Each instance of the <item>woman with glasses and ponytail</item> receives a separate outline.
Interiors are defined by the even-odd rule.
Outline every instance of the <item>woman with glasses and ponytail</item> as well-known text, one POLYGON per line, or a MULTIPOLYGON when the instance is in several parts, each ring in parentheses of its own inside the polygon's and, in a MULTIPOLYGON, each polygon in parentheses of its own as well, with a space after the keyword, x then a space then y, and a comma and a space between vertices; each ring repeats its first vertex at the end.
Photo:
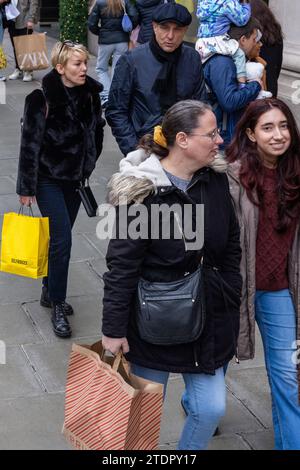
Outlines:
POLYGON ((104 275, 104 289, 102 335, 103 348, 115 354, 122 350, 130 363, 132 373, 143 378, 162 383, 165 393, 170 372, 181 373, 186 387, 182 400, 187 416, 178 444, 179 450, 197 450, 206 449, 220 419, 225 414, 226 392, 223 367, 236 353, 235 345, 239 327, 239 317, 241 278, 239 269, 240 259, 239 230, 230 196, 224 159, 218 156, 219 145, 223 142, 218 130, 215 116, 209 105, 192 99, 175 103, 166 113, 160 126, 156 126, 153 134, 148 134, 141 139, 138 149, 128 154, 120 163, 120 171, 113 176, 109 184, 108 200, 116 208, 118 230, 121 235, 110 240, 106 259, 108 270, 104 275), (202 328, 190 335, 186 323, 192 327, 193 321, 187 320, 186 310, 195 305, 194 318, 199 318, 198 289, 193 300, 187 293, 181 295, 177 287, 159 304, 160 292, 157 285, 163 283, 181 282, 196 274, 201 265, 204 285, 200 290, 203 304, 202 328), (140 307, 136 306, 140 279, 154 287, 151 299, 148 304, 145 321, 142 330, 139 315, 140 307), (161 304, 166 305, 166 315, 159 315, 152 333, 145 336, 145 329, 151 327, 153 311, 161 313, 161 304), (171 219, 165 217, 167 207, 172 211, 175 206, 177 211, 171 219), (138 211, 138 225, 133 216, 135 207, 138 211), (128 210, 129 227, 123 213, 128 210), (199 211, 201 207, 204 212, 204 222, 199 211))
POLYGON ((84 46, 69 41, 55 43, 51 57, 53 69, 43 78, 42 89, 36 89, 26 97, 25 103, 21 141, 17 185, 17 191, 22 205, 29 206, 36 202, 43 217, 49 217, 50 227, 49 268, 48 275, 43 281, 41 305, 52 309, 52 323, 54 333, 60 337, 70 337, 71 331, 67 316, 73 314, 73 309, 66 301, 67 284, 72 238, 71 231, 77 216, 81 200, 77 190, 83 182, 88 179, 95 166, 102 149, 104 121, 101 116, 101 107, 99 93, 103 88, 99 83, 87 75, 88 52, 84 46))

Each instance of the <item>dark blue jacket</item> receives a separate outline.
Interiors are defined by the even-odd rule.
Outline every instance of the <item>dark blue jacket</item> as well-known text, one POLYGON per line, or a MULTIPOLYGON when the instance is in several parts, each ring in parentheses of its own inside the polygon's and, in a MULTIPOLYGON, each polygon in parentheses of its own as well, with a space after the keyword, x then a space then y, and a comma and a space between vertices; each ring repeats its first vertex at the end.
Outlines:
MULTIPOLYGON (((113 44, 125 42, 129 42, 129 33, 123 31, 122 26, 122 20, 124 13, 122 10, 118 16, 114 16, 111 14, 107 14, 106 10, 107 6, 107 0, 97 0, 97 1, 88 19, 88 25, 89 29, 93 34, 98 35, 98 44, 113 44)), ((130 0, 125 0, 126 9, 127 13, 131 20, 134 28, 138 23, 138 12, 130 0)))
POLYGON ((224 140, 224 146, 229 144, 233 136, 236 125, 242 114, 247 104, 254 100, 257 96, 261 88, 258 82, 251 82, 246 84, 244 88, 240 88, 237 79, 237 71, 233 60, 230 56, 215 55, 203 65, 205 80, 211 92, 209 95, 210 101, 214 109, 217 119, 218 126, 221 130, 221 135, 224 140))
MULTIPOLYGON (((139 140, 142 136, 153 131, 154 126, 161 123, 162 117, 159 95, 152 89, 163 64, 156 59, 150 49, 148 42, 122 55, 118 61, 115 70, 110 90, 108 104, 106 111, 106 117, 122 153, 126 155, 131 151, 135 150, 139 140)), ((177 66, 177 101, 189 99, 207 101, 207 97, 201 62, 199 54, 190 47, 183 45, 181 54, 177 66)))

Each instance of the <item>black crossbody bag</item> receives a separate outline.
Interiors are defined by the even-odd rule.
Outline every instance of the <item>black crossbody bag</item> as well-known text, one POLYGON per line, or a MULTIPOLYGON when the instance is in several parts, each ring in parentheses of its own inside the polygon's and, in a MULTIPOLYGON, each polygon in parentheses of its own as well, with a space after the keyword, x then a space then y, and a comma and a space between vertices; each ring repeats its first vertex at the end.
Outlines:
POLYGON ((181 279, 171 282, 151 282, 141 278, 138 285, 137 302, 136 310, 137 312, 137 325, 139 333, 142 339, 152 344, 161 345, 169 345, 184 344, 193 342, 199 338, 203 330, 205 322, 205 308, 203 286, 203 275, 202 264, 201 262, 197 270, 181 279))
MULTIPOLYGON (((193 273, 188 273, 182 278, 178 280, 170 282, 151 282, 141 278, 138 284, 136 299, 136 317, 138 330, 141 338, 151 344, 160 345, 166 345, 187 344, 193 342, 199 338, 203 330, 205 322, 205 302, 203 276, 203 259, 204 245, 199 253, 201 256, 198 267, 193 273)), ((201 201, 204 201, 203 196, 203 190, 201 186, 201 201)), ((184 238, 183 229, 182 234, 184 238)))

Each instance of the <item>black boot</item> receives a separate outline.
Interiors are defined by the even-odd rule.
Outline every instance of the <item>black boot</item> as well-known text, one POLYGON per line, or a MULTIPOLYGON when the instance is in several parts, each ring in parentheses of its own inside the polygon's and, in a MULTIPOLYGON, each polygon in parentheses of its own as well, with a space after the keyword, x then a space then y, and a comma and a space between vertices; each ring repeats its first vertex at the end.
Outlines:
POLYGON ((52 317, 51 319, 53 327, 53 330, 56 335, 60 337, 70 337, 72 332, 67 318, 66 318, 63 306, 63 302, 59 303, 54 303, 52 313, 52 317))
MULTIPOLYGON (((42 292, 40 301, 40 305, 47 308, 52 308, 52 302, 49 298, 48 291, 47 287, 43 286, 42 287, 42 292)), ((65 302, 61 302, 62 307, 64 310, 65 315, 71 315, 74 313, 73 309, 71 305, 65 302)))

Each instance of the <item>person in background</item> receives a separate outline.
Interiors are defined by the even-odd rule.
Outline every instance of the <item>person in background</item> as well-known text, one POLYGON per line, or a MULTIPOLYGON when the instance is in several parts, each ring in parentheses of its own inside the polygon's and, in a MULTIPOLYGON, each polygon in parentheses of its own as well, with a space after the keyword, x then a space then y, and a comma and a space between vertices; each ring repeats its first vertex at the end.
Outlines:
MULTIPOLYGON (((98 55, 96 67, 96 71, 99 81, 103 86, 103 90, 100 95, 102 108, 106 108, 112 77, 113 77, 116 64, 122 54, 128 50, 129 37, 130 33, 123 30, 122 25, 122 20, 124 13, 123 0, 97 0, 88 19, 88 26, 90 31, 94 34, 98 36, 98 55), (112 57, 112 61, 111 76, 109 73, 109 64, 112 57)), ((138 18, 138 14, 131 0, 125 0, 125 8, 134 28, 137 24, 138 18)))
POLYGON ((23 77, 23 82, 31 82, 33 79, 33 73, 29 71, 22 72, 19 67, 16 55, 13 38, 17 36, 20 36, 33 33, 34 24, 38 23, 39 15, 40 0, 18 0, 15 6, 19 12, 18 16, 14 19, 9 20, 5 20, 4 25, 8 30, 13 48, 14 53, 15 65, 15 69, 13 73, 8 76, 9 80, 15 80, 23 77))
POLYGON ((70 41, 56 42, 52 51, 51 58, 53 69, 42 79, 42 90, 36 89, 26 97, 20 151, 17 185, 17 191, 21 204, 29 206, 36 201, 43 217, 49 217, 50 231, 49 264, 48 276, 43 279, 42 295, 40 302, 43 307, 52 308, 52 328, 57 336, 65 338, 71 336, 71 329, 67 316, 73 314, 73 308, 66 301, 68 274, 72 241, 72 228, 77 216, 81 202, 78 189, 92 173, 102 149, 104 121, 101 116, 101 109, 99 93, 103 86, 87 75, 88 52, 84 46, 70 41))
POLYGON ((226 153, 229 164, 228 173, 230 188, 240 225, 242 254, 241 269, 243 284, 239 339, 238 343, 239 359, 253 359, 255 352, 255 319, 258 325, 263 343, 266 367, 271 391, 275 449, 280 450, 300 450, 300 416, 299 391, 300 371, 299 367, 300 321, 300 275, 298 266, 300 262, 300 135, 294 118, 288 106, 282 101, 273 98, 251 102, 237 126, 234 138, 226 153))
POLYGON ((263 0, 250 0, 250 2, 253 14, 259 21, 261 25, 262 37, 261 39, 262 43, 262 47, 260 53, 261 57, 267 62, 266 71, 266 82, 267 88, 273 95, 273 97, 277 97, 278 91, 278 81, 282 65, 283 55, 283 35, 281 27, 270 8, 266 4, 263 0))
POLYGON ((244 84, 246 81, 246 58, 245 53, 240 46, 238 41, 232 38, 228 34, 231 26, 234 25, 240 27, 244 26, 249 22, 251 15, 251 9, 248 0, 198 0, 198 2, 196 14, 200 22, 198 33, 198 39, 195 47, 201 57, 202 63, 206 62, 211 57, 216 54, 222 54, 231 56, 236 67, 238 82, 244 84))
MULTIPOLYGON (((206 449, 220 419, 225 414, 226 392, 223 367, 234 356, 239 324, 240 292, 241 288, 239 230, 229 191, 225 160, 218 156, 218 148, 222 141, 217 128, 216 118, 209 105, 192 99, 175 103, 166 113, 161 126, 157 126, 153 134, 146 135, 141 140, 138 149, 128 154, 120 163, 120 172, 114 175, 109 183, 108 200, 117 210, 121 207, 129 210, 135 205, 142 205, 146 209, 143 227, 150 227, 145 236, 114 238, 110 240, 106 258, 108 270, 103 276, 104 286, 102 333, 103 348, 114 354, 122 351, 130 363, 131 372, 137 376, 164 384, 165 394, 170 373, 182 373, 186 388, 183 399, 187 415, 178 445, 179 450, 197 450, 206 449), (176 281, 197 270, 202 256, 204 284, 203 294, 206 307, 204 329, 199 337, 176 344, 160 345, 144 340, 137 327, 135 300, 139 279, 142 278, 154 283, 176 281), (187 247, 187 210, 192 206, 194 211, 198 204, 204 204, 204 248, 187 247), (172 235, 164 238, 163 227, 163 217, 153 215, 152 207, 180 207, 181 236, 172 235), (151 228, 158 227, 160 236, 151 238, 151 228)), ((192 232, 202 232, 203 227, 195 228, 200 219, 192 216, 192 232)), ((167 330, 166 320, 162 320, 163 328, 167 330)), ((127 233, 127 224, 121 231, 127 233)), ((172 307, 176 310, 176 299, 172 307)))
MULTIPOLYGON (((203 64, 205 79, 206 83, 209 89, 210 102, 213 106, 217 117, 218 126, 221 132, 225 147, 229 144, 232 138, 236 125, 248 103, 256 99, 262 87, 260 79, 245 83, 242 89, 237 79, 236 67, 231 56, 216 54, 203 64)), ((236 40, 247 56, 256 44, 259 25, 255 19, 251 18, 247 25, 240 27, 233 26, 229 31, 230 36, 236 40)))
MULTIPOLYGON (((137 44, 143 44, 150 41, 152 39, 153 33, 152 15, 157 6, 163 3, 168 3, 170 1, 159 0, 136 0, 136 6, 139 16, 139 21, 140 29, 137 40, 137 44)), ((169 0, 174 4, 174 0, 169 0)))
POLYGON ((140 138, 147 133, 151 133, 156 125, 160 124, 165 113, 170 107, 178 101, 186 99, 207 100, 205 85, 200 57, 195 50, 183 44, 183 39, 189 24, 191 23, 191 16, 187 9, 181 5, 172 3, 158 5, 153 14, 153 22, 154 34, 150 42, 139 46, 132 50, 125 53, 118 61, 112 83, 105 115, 123 155, 135 150, 140 138))
MULTIPOLYGON (((2 58, 0 55, 0 69, 1 71, 4 67, 5 69, 4 64, 1 63, 2 60, 4 63, 4 53, 2 44, 3 44, 4 29, 3 24, 3 18, 5 13, 4 6, 4 1, 2 0, 0 0, 0 53, 2 53, 2 58)), ((0 73, 0 81, 5 81, 6 79, 7 78, 0 73)))

